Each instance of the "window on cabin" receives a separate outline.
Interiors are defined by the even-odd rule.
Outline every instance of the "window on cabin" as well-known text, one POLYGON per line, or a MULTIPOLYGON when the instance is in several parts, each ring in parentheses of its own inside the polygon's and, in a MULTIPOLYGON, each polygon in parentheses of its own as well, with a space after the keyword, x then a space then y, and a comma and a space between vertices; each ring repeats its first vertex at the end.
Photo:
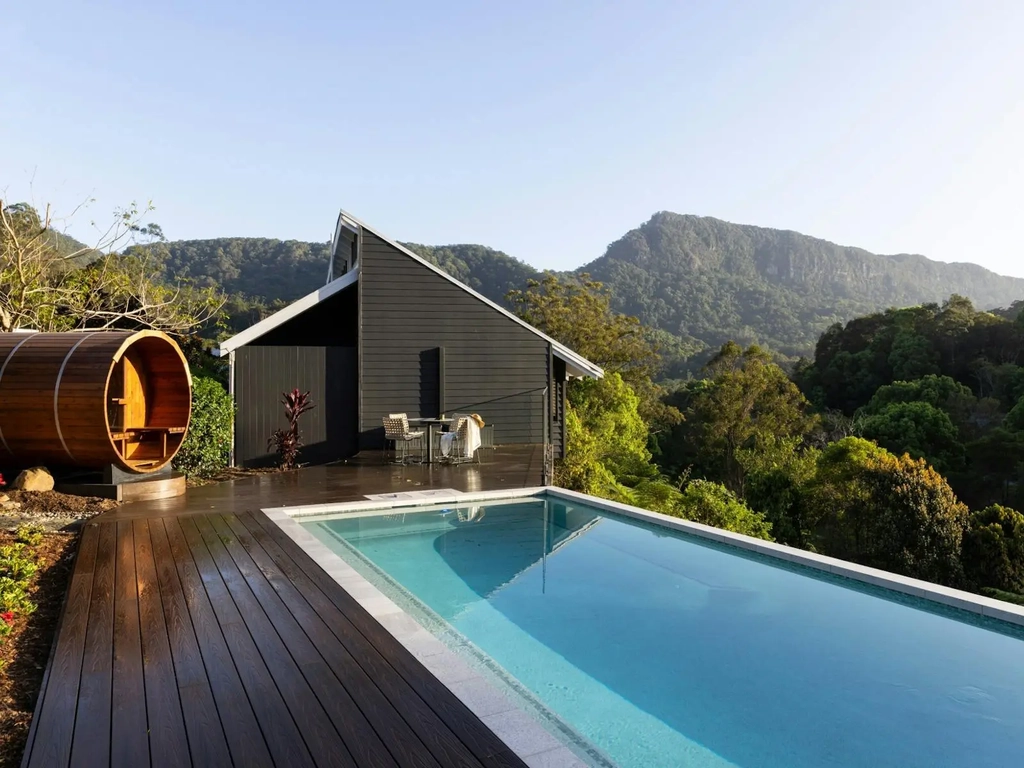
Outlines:
POLYGON ((341 227, 328 278, 328 282, 342 276, 357 266, 359 251, 359 237, 357 233, 345 227, 341 227))

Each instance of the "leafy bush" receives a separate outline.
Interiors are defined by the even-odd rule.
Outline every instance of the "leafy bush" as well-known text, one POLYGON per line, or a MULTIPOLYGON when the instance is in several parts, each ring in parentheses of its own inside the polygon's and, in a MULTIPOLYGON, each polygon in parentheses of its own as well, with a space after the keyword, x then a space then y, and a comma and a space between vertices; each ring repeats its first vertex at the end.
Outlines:
POLYGON ((25 544, 17 543, 16 544, 0 547, 0 576, 5 576, 20 582, 27 582, 36 572, 37 566, 30 552, 26 550, 25 544))
POLYGON ((204 377, 196 377, 193 382, 192 414, 188 434, 174 460, 174 467, 191 478, 208 476, 227 466, 230 460, 230 453, 234 407, 231 397, 218 381, 204 377))
POLYGON ((1024 396, 1022 396, 1019 401, 1008 413, 1005 420, 1005 426, 1009 429, 1017 431, 1024 431, 1024 396))
POLYGON ((31 546, 38 546, 42 541, 45 530, 42 526, 35 524, 26 524, 19 527, 16 532, 16 538, 17 542, 31 546))
POLYGON ((28 597, 25 582, 5 576, 0 576, 0 613, 13 612, 30 613, 35 610, 35 606, 28 597))
POLYGON ((964 536, 962 557, 967 577, 972 586, 976 588, 990 587, 1006 592, 1024 593, 1024 514, 1000 505, 993 505, 972 514, 969 531, 964 536))
POLYGON ((965 447, 959 440, 957 429, 947 413, 926 402, 917 401, 913 402, 894 402, 881 408, 877 413, 867 416, 862 425, 863 435, 897 455, 906 453, 917 459, 925 459, 938 470, 944 472, 962 469, 965 461, 965 447))
POLYGON ((282 403, 285 407, 285 415, 289 425, 287 429, 277 429, 268 440, 268 448, 273 447, 278 455, 281 469, 289 470, 295 467, 302 444, 298 423, 299 418, 306 412, 315 408, 310 399, 310 391, 302 392, 297 388, 288 393, 282 393, 282 403))
POLYGON ((737 533, 771 541, 772 525, 760 514, 750 509, 724 485, 705 480, 695 480, 690 482, 682 492, 682 498, 677 508, 681 516, 694 521, 737 533))
POLYGON ((807 486, 809 517, 816 547, 825 554, 908 576, 959 587, 963 576, 960 559, 963 534, 968 525, 968 507, 959 501, 945 479, 923 461, 907 456, 897 457, 870 441, 850 437, 831 444, 820 454, 815 477, 807 486))

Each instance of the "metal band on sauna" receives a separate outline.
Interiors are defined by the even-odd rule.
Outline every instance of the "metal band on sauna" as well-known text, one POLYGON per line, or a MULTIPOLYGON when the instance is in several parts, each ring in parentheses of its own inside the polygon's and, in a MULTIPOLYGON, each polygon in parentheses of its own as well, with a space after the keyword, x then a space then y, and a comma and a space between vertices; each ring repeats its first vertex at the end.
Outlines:
MULTIPOLYGON (((6 370, 8 364, 20 347, 35 335, 29 332, 24 338, 16 344, 8 354, 0 368, 0 384, 2 384, 3 375, 6 370)), ((14 455, 7 443, 2 431, 2 426, 0 426, 0 442, 8 453, 14 455)))
POLYGON ((59 394, 61 382, 68 361, 77 348, 85 341, 95 335, 95 333, 90 333, 85 335, 73 345, 66 355, 60 367, 54 388, 54 420, 57 433, 61 443, 65 451, 73 463, 75 460, 74 456, 68 447, 63 435, 61 428, 58 410, 59 394))

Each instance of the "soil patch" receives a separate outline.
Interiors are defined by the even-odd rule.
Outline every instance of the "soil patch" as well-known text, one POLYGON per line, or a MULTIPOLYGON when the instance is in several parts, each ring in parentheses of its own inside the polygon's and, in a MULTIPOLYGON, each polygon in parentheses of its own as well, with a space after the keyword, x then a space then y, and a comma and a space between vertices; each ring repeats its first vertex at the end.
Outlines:
MULTIPOLYGON (((15 768, 20 763, 32 716, 56 628, 73 562, 78 534, 51 533, 44 535, 41 544, 34 548, 39 568, 31 582, 30 599, 38 606, 33 614, 18 617, 13 630, 0 645, 0 768, 15 768)), ((0 530, 0 546, 14 543, 16 537, 0 530)))
POLYGON ((0 529, 12 530, 22 524, 31 523, 39 525, 49 530, 63 530, 81 521, 117 507, 117 502, 109 499, 77 496, 60 493, 55 491, 35 492, 0 489, 13 502, 20 504, 20 509, 0 509, 0 529))

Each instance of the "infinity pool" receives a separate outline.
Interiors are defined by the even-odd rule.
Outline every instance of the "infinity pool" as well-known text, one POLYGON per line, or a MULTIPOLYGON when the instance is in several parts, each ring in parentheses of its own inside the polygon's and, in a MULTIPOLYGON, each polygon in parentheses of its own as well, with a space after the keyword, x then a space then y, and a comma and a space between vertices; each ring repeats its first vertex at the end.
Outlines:
POLYGON ((305 527, 373 580, 432 617, 436 632, 464 638, 533 698, 615 763, 631 768, 662 766, 731 766, 779 768, 834 766, 1004 767, 1024 765, 1024 637, 1012 626, 986 619, 969 620, 925 602, 827 576, 558 499, 546 497, 448 509, 424 508, 306 522, 305 527))

